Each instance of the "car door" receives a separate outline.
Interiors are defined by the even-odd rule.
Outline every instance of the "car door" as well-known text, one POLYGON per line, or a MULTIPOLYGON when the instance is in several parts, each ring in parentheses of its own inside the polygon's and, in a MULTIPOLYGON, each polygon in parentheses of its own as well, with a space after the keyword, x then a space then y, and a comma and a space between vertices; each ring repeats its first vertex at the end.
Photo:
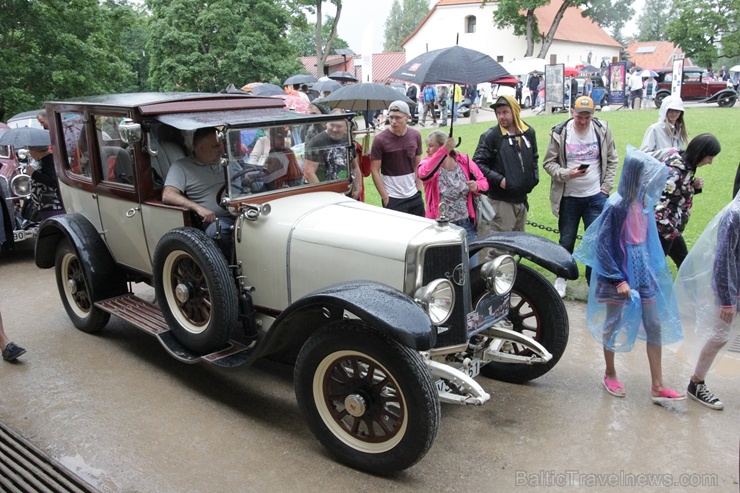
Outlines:
POLYGON ((104 238, 116 262, 127 267, 146 273, 151 273, 152 266, 144 231, 144 220, 136 186, 135 159, 133 149, 127 146, 120 140, 117 129, 117 124, 125 115, 110 113, 98 113, 90 116, 88 120, 88 134, 94 130, 96 144, 93 148, 96 152, 94 164, 96 168, 96 180, 95 193, 104 238))

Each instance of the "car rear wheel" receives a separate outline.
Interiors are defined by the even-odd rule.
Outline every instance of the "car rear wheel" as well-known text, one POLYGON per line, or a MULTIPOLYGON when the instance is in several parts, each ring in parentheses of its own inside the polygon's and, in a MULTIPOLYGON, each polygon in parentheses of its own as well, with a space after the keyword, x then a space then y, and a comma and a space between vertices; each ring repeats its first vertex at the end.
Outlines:
POLYGON ((190 350, 199 354, 209 353, 224 346, 229 339, 238 317, 238 303, 236 287, 223 255, 214 242, 199 230, 192 228, 179 228, 165 234, 158 244, 154 256, 154 275, 155 289, 164 317, 177 340, 190 350))
POLYGON ((343 321, 325 327, 313 335, 303 347, 296 362, 294 379, 297 401, 310 428, 319 441, 340 461, 352 467, 376 474, 389 474, 408 468, 420 460, 432 445, 439 425, 440 406, 436 390, 429 372, 418 353, 357 321, 343 321))
POLYGON ((110 314, 98 308, 94 305, 83 265, 69 241, 65 239, 58 244, 55 259, 55 271, 58 289, 65 309, 70 319, 77 329, 89 333, 99 332, 109 321, 110 314))
POLYGON ((736 95, 730 94, 731 95, 722 96, 718 98, 717 102, 720 107, 732 107, 736 103, 737 97, 736 95))

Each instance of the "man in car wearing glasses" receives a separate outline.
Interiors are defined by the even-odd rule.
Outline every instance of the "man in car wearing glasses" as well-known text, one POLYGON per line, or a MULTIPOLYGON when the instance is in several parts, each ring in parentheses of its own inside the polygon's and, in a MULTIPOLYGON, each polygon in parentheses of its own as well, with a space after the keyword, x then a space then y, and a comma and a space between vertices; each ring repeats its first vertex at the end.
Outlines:
POLYGON ((414 129, 408 127, 408 121, 411 115, 408 104, 402 101, 394 101, 389 107, 388 117, 391 125, 375 137, 370 153, 372 178, 381 198, 383 207, 394 210, 424 217, 425 211, 421 191, 422 186, 417 173, 422 151, 422 142, 420 133, 414 129))

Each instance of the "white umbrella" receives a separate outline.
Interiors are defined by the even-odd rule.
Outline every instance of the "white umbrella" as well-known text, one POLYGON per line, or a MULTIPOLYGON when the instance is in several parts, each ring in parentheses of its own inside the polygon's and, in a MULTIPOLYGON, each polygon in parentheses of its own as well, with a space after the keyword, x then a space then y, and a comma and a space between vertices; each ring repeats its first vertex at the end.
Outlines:
POLYGON ((728 70, 731 72, 740 72, 740 65, 735 65, 728 70))
POLYGON ((657 73, 653 71, 648 69, 643 69, 638 75, 641 77, 646 77, 644 78, 651 77, 658 77, 657 73))

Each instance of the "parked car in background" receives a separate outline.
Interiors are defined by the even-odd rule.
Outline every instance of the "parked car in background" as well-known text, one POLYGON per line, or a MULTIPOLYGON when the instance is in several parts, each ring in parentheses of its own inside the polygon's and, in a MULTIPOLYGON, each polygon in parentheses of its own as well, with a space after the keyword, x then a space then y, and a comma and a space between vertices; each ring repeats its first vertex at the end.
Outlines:
MULTIPOLYGON (((594 102, 594 104, 603 108, 604 107, 609 105, 609 94, 607 89, 601 76, 596 75, 591 77, 591 81, 593 85, 592 92, 590 96, 594 102)), ((583 90, 585 83, 585 77, 577 77, 579 85, 579 95, 583 94, 583 90)))
MULTIPOLYGON (((730 81, 725 81, 709 78, 706 70, 700 67, 684 67, 680 96, 685 101, 715 102, 721 107, 732 107, 737 100, 737 93, 730 81)), ((664 98, 671 94, 673 72, 671 68, 653 69, 657 74, 658 88, 654 99, 655 105, 659 108, 664 98)))
POLYGON ((17 114, 11 117, 7 122, 8 127, 13 128, 29 127, 38 128, 43 128, 40 122, 38 121, 37 116, 40 110, 31 110, 33 111, 28 111, 17 114))

